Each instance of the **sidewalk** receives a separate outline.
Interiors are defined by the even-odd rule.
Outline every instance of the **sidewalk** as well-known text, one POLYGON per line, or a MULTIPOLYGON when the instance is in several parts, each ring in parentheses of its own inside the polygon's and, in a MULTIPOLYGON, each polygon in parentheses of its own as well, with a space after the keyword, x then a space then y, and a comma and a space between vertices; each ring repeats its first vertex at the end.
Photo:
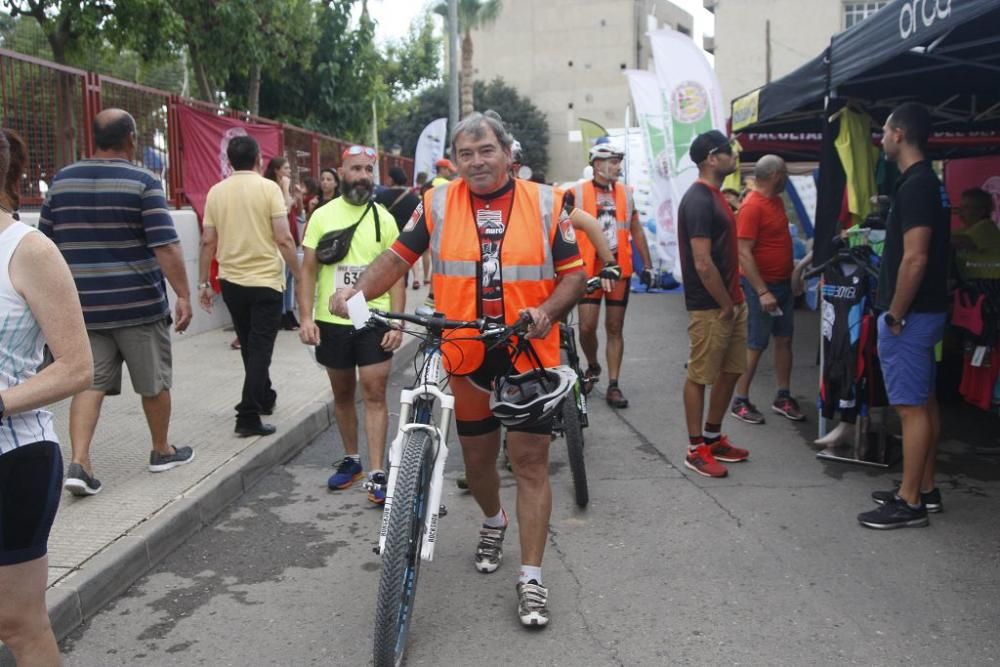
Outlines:
MULTIPOLYGON (((275 436, 239 438, 234 435, 235 405, 239 400, 244 372, 238 351, 228 348, 233 332, 219 329, 189 337, 174 335, 171 444, 193 446, 196 455, 193 463, 156 475, 146 470, 151 443, 139 396, 133 393, 129 379, 124 377, 121 396, 106 397, 91 452, 95 474, 104 486, 97 496, 76 498, 64 491, 49 542, 49 585, 47 599, 54 632, 59 640, 127 588, 166 555, 199 530, 277 464, 287 461, 333 422, 332 396, 326 373, 317 366, 296 332, 279 331, 270 372, 278 400, 274 414, 263 419, 278 426, 275 436)), ((52 406, 66 467, 70 461, 69 400, 52 406)), ((407 311, 423 301, 427 288, 407 291, 407 311)), ((413 355, 412 337, 404 338, 404 349, 394 358, 394 366, 413 355)))

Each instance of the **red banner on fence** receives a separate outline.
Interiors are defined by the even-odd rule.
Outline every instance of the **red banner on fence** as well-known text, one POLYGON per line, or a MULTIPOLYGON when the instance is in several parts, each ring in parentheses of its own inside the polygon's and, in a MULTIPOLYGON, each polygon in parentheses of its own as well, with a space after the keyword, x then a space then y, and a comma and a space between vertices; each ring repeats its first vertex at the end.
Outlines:
POLYGON ((249 135, 257 141, 265 163, 271 158, 281 153, 282 130, 280 125, 246 123, 237 119, 202 112, 180 104, 177 110, 182 140, 183 185, 184 193, 201 221, 208 192, 212 186, 233 172, 225 152, 229 142, 234 136, 249 135))

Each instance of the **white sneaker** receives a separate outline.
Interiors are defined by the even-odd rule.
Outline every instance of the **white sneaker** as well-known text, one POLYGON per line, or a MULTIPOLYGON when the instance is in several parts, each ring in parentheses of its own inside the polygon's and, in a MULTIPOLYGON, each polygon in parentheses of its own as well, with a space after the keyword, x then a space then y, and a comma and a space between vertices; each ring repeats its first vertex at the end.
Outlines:
POLYGON ((517 583, 518 600, 518 613, 521 624, 526 627, 545 627, 549 621, 549 612, 547 606, 548 589, 540 585, 533 579, 526 583, 517 583))

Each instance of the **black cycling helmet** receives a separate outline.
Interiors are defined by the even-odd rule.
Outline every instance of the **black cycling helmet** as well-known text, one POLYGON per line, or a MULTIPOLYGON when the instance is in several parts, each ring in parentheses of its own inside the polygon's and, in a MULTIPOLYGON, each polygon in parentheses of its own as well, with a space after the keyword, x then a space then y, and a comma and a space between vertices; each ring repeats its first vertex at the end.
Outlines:
POLYGON ((490 408, 494 416, 504 425, 509 427, 535 425, 543 422, 552 416, 577 379, 576 372, 566 364, 552 368, 544 369, 534 369, 524 373, 505 376, 496 380, 490 399, 490 408))

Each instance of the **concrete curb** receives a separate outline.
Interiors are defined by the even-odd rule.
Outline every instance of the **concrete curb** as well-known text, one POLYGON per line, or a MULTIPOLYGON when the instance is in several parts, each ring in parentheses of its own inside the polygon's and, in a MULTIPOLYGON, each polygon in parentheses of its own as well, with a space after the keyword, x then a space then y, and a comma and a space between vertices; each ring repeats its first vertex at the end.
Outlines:
MULTIPOLYGON (((286 421, 278 435, 262 438, 210 473, 198 483, 127 532, 84 563, 79 569, 60 580, 47 590, 46 597, 50 620, 56 639, 60 641, 120 595, 174 550, 214 520, 216 516, 245 493, 272 469, 291 459, 334 422, 332 404, 318 401, 305 407, 286 421)), ((394 356, 391 373, 395 374, 409 364, 416 349, 413 338, 408 338, 394 356)), ((0 665, 4 665, 7 650, 0 644, 0 665)))

